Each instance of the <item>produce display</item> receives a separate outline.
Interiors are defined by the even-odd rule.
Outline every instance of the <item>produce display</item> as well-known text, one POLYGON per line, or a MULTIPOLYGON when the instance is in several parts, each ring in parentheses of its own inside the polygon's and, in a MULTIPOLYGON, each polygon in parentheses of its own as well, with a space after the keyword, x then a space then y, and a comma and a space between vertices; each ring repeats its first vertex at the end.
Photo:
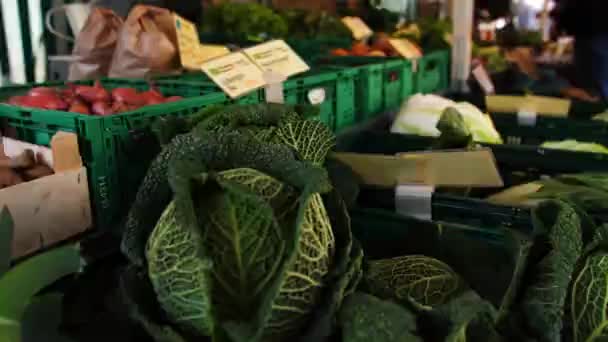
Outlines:
POLYGON ((66 88, 36 87, 29 90, 26 95, 10 97, 6 103, 16 106, 52 110, 64 111, 88 115, 95 115, 104 116, 131 111, 145 106, 182 100, 181 96, 164 97, 159 91, 153 88, 147 91, 141 92, 133 88, 121 88, 107 89, 102 86, 101 82, 97 81, 92 86, 86 85, 67 84, 66 88))
POLYGON ((410 98, 400 111, 396 117, 391 128, 391 132, 426 136, 439 137, 441 133, 437 126, 446 111, 451 110, 461 115, 466 127, 476 142, 494 143, 501 144, 502 140, 499 133, 496 130, 490 117, 482 112, 477 107, 465 102, 457 103, 451 100, 435 95, 427 95, 417 94, 410 98))
MULTIPOLYGON (((91 190, 89 221, 103 229, 32 256, 11 260, 11 245, 19 218, 5 209, 0 212, 0 341, 306 342, 509 342, 590 342, 606 340, 608 284, 608 166, 599 165, 608 153, 599 122, 588 132, 599 140, 579 136, 539 134, 534 146, 511 145, 515 137, 504 121, 472 104, 430 94, 448 86, 452 22, 426 17, 395 26, 399 14, 371 8, 382 4, 372 0, 360 16, 378 32, 365 41, 355 41, 339 17, 320 11, 275 10, 256 3, 221 1, 205 8, 200 42, 248 46, 274 39, 285 39, 316 71, 286 82, 285 104, 250 103, 214 93, 189 107, 169 106, 144 107, 182 100, 182 96, 165 96, 152 84, 144 91, 129 87, 109 87, 111 79, 57 86, 21 86, 4 91, 6 129, 22 140, 44 146, 57 130, 75 132, 82 157, 78 185, 85 174, 91 190), (336 152, 393 154, 407 151, 491 149, 504 186, 499 188, 434 187, 427 221, 404 214, 394 184, 385 187, 366 185, 352 169, 336 157, 336 152), (379 117, 408 98, 383 127, 343 133, 352 124, 379 117), (401 60, 390 39, 408 39, 422 56, 417 64, 401 60), (83 114, 46 116, 16 107, 83 114), (363 140, 361 152, 351 147, 359 134, 379 138, 363 140), (558 163, 576 164, 580 161, 582 171, 564 171, 558 163), (328 56, 385 57, 381 58, 333 58, 328 56), (93 119, 123 113, 110 119, 93 119)), ((493 76, 517 74, 503 82, 516 91, 544 94, 545 88, 573 90, 551 70, 533 66, 531 74, 524 70, 534 55, 513 46, 539 44, 538 32, 506 31, 499 35, 500 46, 474 46, 474 64, 483 63, 493 76)), ((0 156, 0 190, 55 173, 42 155, 28 149, 16 156, 0 156)), ((179 75, 162 79, 183 95, 199 76, 179 75)), ((264 97, 252 92, 247 102, 259 102, 264 97)), ((157 30, 140 20, 142 32, 157 30)), ((592 119, 608 121, 608 113, 600 113, 592 119)))
POLYGON ((301 39, 306 38, 313 39, 319 37, 351 38, 352 34, 339 18, 326 12, 307 11, 303 10, 292 9, 278 12, 287 22, 289 30, 288 37, 301 39))
POLYGON ((342 49, 335 49, 331 51, 331 55, 336 56, 361 56, 384 57, 393 57, 397 56, 397 53, 388 41, 389 37, 385 34, 377 34, 374 40, 374 43, 370 45, 362 42, 354 42, 350 50, 342 49))
POLYGON ((396 38, 403 38, 408 39, 429 51, 445 49, 449 49, 451 46, 449 37, 452 31, 452 24, 450 20, 430 18, 420 18, 419 20, 405 24, 392 34, 396 38))
POLYGON ((36 155, 32 150, 28 149, 12 159, 6 156, 0 156, 0 189, 8 187, 40 178, 50 175, 54 173, 53 169, 45 162, 43 157, 40 154, 36 155))
POLYGON ((282 38, 286 36, 289 30, 287 21, 277 13, 265 6, 251 2, 243 3, 226 1, 205 10, 202 30, 204 32, 223 35, 230 41, 234 43, 245 42, 249 41, 254 42, 260 42, 272 38, 282 38))

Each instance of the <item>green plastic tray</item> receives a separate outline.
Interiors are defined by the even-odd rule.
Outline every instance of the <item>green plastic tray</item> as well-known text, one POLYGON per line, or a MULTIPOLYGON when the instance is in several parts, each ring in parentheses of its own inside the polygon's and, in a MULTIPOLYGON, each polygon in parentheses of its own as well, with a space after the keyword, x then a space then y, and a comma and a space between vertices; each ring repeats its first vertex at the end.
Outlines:
POLYGON ((558 141, 568 139, 573 139, 585 142, 594 142, 608 146, 608 123, 602 121, 594 120, 563 118, 556 118, 541 116, 537 116, 536 121, 533 125, 529 125, 519 122, 517 114, 506 114, 491 114, 492 119, 497 129, 502 136, 504 140, 510 144, 535 145, 539 145, 547 141, 558 141))
POLYGON ((415 78, 416 88, 416 92, 426 94, 440 92, 448 89, 449 85, 450 55, 450 50, 440 50, 425 54, 419 59, 415 78))
POLYGON ((357 209, 350 211, 352 232, 363 247, 365 256, 369 259, 389 258, 406 255, 423 255, 439 259, 451 266, 479 295, 499 305, 510 282, 515 265, 514 251, 510 247, 509 238, 506 230, 489 227, 477 227, 446 223, 421 221, 388 212, 384 210, 357 209))
MULTIPOLYGON (((58 131, 74 132, 78 135, 81 155, 88 172, 92 206, 95 218, 95 227, 102 229, 109 228, 116 224, 128 210, 138 186, 144 175, 149 163, 159 151, 159 147, 150 130, 151 124, 167 116, 180 116, 192 114, 207 106, 233 103, 222 93, 214 92, 206 95, 189 98, 176 102, 143 107, 135 111, 106 117, 85 115, 72 113, 11 106, 6 104, 0 104, 0 117, 3 121, 4 126, 14 128, 17 138, 34 144, 48 145, 52 136, 58 131)), ((8 96, 24 92, 35 85, 0 88, 0 100, 8 96)), ((138 86, 131 83, 103 80, 106 86, 138 86)), ((35 86, 59 86, 60 82, 39 84, 35 86)))

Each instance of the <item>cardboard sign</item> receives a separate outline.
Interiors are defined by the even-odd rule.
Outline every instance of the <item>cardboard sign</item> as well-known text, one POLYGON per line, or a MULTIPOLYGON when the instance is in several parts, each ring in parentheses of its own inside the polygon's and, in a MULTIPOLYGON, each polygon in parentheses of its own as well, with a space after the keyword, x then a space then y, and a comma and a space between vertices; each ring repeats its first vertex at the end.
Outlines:
POLYGON ((261 44, 244 50, 244 53, 264 72, 272 72, 287 77, 310 70, 310 67, 282 40, 276 40, 261 44))
POLYGON ((411 184, 456 187, 502 187, 503 183, 491 149, 480 149, 473 151, 443 151, 404 153, 395 156, 372 154, 340 153, 333 154, 337 159, 349 165, 365 184, 387 187, 405 184, 411 184))
POLYGON ((389 42, 398 54, 407 59, 417 59, 423 56, 420 48, 414 43, 406 39, 389 39, 389 42))
MULTIPOLYGON (((198 49, 198 53, 203 62, 219 57, 227 55, 231 52, 226 46, 221 45, 201 44, 198 49)), ((200 70, 200 63, 196 69, 196 70, 200 70)))
POLYGON ((428 184, 427 174, 427 168, 428 162, 423 158, 399 158, 394 156, 373 154, 341 153, 335 153, 333 156, 344 163, 350 166, 353 171, 358 175, 365 184, 387 187, 392 187, 401 184, 428 184))
POLYGON ((184 68, 192 70, 200 70, 201 65, 206 61, 218 57, 229 54, 231 52, 227 47, 219 45, 209 45, 201 44, 198 35, 198 30, 195 24, 185 19, 174 13, 173 14, 177 37, 178 47, 181 63, 184 68))
POLYGON ((495 113, 517 113, 522 111, 538 113, 538 115, 542 115, 556 117, 567 117, 571 104, 571 100, 565 99, 536 96, 516 96, 494 95, 486 96, 486 106, 488 111, 495 113))
POLYGON ((203 61, 199 53, 200 40, 199 39, 197 27, 191 22, 174 13, 173 15, 175 28, 176 30, 178 46, 181 63, 184 68, 193 69, 198 69, 203 61))
POLYGON ((372 36, 373 32, 365 22, 361 18, 357 17, 343 17, 342 20, 343 24, 351 31, 355 40, 363 40, 368 38, 372 36))
POLYGON ((460 151, 460 150, 448 151, 414 152, 398 154, 398 157, 407 159, 412 158, 418 160, 422 158, 428 162, 426 179, 428 185, 458 187, 458 186, 477 187, 502 187, 504 184, 497 166, 492 150, 488 148, 484 148, 471 151, 460 151))
POLYGON ((265 86, 265 82, 262 71, 243 53, 234 53, 205 62, 202 66, 202 71, 206 73, 222 90, 232 98, 236 98, 240 96, 265 86))

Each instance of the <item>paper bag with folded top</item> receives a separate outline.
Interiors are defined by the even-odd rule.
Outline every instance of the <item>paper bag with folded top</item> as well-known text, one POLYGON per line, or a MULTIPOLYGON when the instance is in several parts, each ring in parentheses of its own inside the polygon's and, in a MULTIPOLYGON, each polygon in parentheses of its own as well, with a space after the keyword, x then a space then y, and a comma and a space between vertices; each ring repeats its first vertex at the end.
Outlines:
POLYGON ((116 49, 113 56, 109 73, 109 77, 142 78, 152 74, 169 73, 180 68, 176 33, 171 12, 169 10, 153 6, 137 5, 130 12, 120 32, 116 49))
POLYGON ((73 52, 73 56, 75 61, 71 63, 69 71, 69 80, 93 79, 107 76, 110 67, 110 63, 117 44, 119 32, 124 21, 112 10, 103 8, 95 8, 90 14, 76 40, 73 52))

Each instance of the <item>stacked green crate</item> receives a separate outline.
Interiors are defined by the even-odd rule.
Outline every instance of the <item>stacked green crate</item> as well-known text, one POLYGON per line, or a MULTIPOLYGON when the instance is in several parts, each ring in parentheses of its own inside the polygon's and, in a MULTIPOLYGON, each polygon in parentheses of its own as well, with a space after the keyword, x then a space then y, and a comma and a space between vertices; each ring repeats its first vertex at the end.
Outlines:
MULTIPOLYGON (((104 229, 116 224, 128 210, 149 163, 159 151, 159 146, 151 131, 151 127, 158 121, 170 116, 183 116, 192 114, 207 106, 234 103, 221 92, 210 92, 205 95, 188 98, 175 102, 148 106, 129 112, 108 116, 97 116, 12 106, 0 103, 0 116, 5 126, 15 131, 16 138, 39 145, 48 145, 53 135, 58 131, 74 132, 78 135, 81 155, 87 169, 96 228, 104 229)), ((59 82, 0 88, 0 101, 9 96, 25 93, 33 86, 61 86, 59 82)), ((124 80, 102 80, 105 87, 130 87, 144 89, 148 86, 143 82, 124 80)), ((165 95, 182 95, 161 87, 165 95)), ((199 95, 205 91, 200 90, 199 95)))
POLYGON ((326 57, 318 59, 316 63, 324 65, 334 65, 349 68, 354 68, 359 72, 356 79, 357 97, 356 101, 358 114, 358 121, 364 121, 386 111, 398 109, 403 100, 407 99, 412 94, 414 89, 412 77, 412 66, 409 60, 380 57, 368 57, 346 56, 344 57, 326 57))
POLYGON ((449 85, 450 55, 450 50, 440 50, 424 54, 417 62, 417 69, 415 75, 415 87, 417 93, 434 93, 444 91, 448 89, 449 85))

